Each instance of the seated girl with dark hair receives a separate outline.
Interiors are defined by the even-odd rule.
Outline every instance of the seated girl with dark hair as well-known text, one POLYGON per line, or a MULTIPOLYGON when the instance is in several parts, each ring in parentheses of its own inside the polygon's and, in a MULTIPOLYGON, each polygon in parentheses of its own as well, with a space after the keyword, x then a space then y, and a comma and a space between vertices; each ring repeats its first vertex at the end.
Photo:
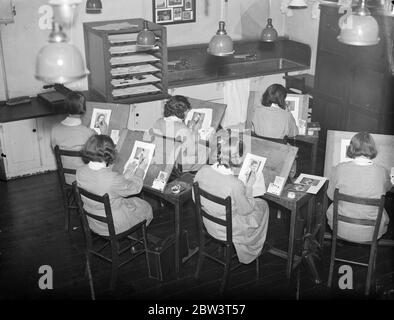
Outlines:
POLYGON ((279 84, 273 84, 267 88, 262 97, 261 103, 262 105, 255 108, 252 118, 253 130, 257 135, 271 138, 282 139, 286 136, 293 137, 298 134, 298 129, 294 118, 291 113, 287 109, 286 100, 287 93, 286 88, 279 84))
MULTIPOLYGON (((71 92, 66 97, 64 104, 65 110, 69 115, 64 120, 59 123, 54 125, 51 132, 51 144, 53 148, 58 145, 60 149, 75 151, 79 151, 88 139, 90 137, 95 134, 95 131, 83 125, 82 126, 81 117, 86 113, 86 98, 81 92, 71 92)), ((65 168, 75 169, 83 164, 82 159, 75 157, 62 157, 62 163, 65 168)), ((71 184, 75 179, 75 175, 65 174, 66 183, 71 184)))
MULTIPOLYGON (((152 209, 149 203, 137 197, 128 197, 140 193, 143 186, 144 169, 148 163, 141 163, 137 169, 135 169, 135 164, 131 164, 123 175, 112 171, 112 164, 114 163, 116 156, 115 144, 109 136, 103 135, 94 135, 88 139, 82 150, 82 155, 85 163, 87 164, 77 169, 76 178, 78 186, 88 191, 101 196, 108 193, 110 199, 111 207, 115 228, 117 234, 125 231, 145 219, 150 223, 153 217, 152 209)), ((105 212, 104 207, 96 202, 83 199, 85 209, 89 212, 96 215, 105 216, 105 212)), ((88 217, 89 225, 92 230, 101 235, 108 235, 108 230, 105 224, 88 217)))
MULTIPOLYGON (((353 136, 347 151, 347 156, 353 159, 352 161, 339 163, 332 171, 327 192, 328 197, 333 200, 335 188, 338 188, 340 193, 346 194, 352 196, 366 198, 379 198, 387 192, 392 186, 387 170, 383 167, 373 163, 373 159, 377 156, 377 151, 375 143, 371 135, 366 132, 360 132, 353 136)), ((357 242, 372 241, 373 227, 360 225, 350 224, 342 221, 338 221, 338 236, 353 242, 357 242)), ((352 218, 363 219, 377 219, 378 208, 370 206, 345 202, 340 201, 338 205, 338 214, 352 218)), ((387 230, 387 226, 389 222, 389 218, 386 211, 384 210, 378 236, 379 239, 387 230)), ((327 221, 332 229, 333 217, 333 204, 327 209, 327 221)))
POLYGON ((208 151, 207 147, 199 143, 199 138, 198 131, 187 127, 184 121, 187 114, 191 109, 191 105, 186 97, 179 95, 174 95, 166 103, 164 107, 164 117, 157 120, 153 127, 153 133, 171 138, 175 138, 183 142, 182 147, 182 160, 181 162, 183 171, 196 171, 204 165, 207 159, 208 151))
MULTIPOLYGON (((252 192, 252 187, 256 180, 256 173, 252 171, 249 179, 245 185, 241 180, 237 178, 236 173, 241 165, 243 158, 240 154, 242 143, 237 137, 222 137, 218 154, 218 161, 211 166, 205 165, 197 172, 194 181, 199 183, 200 188, 218 197, 224 198, 231 196, 232 204, 232 212, 233 242, 240 262, 247 264, 255 260, 261 252, 266 238, 269 216, 269 208, 266 202, 262 199, 253 197, 252 192)), ((223 206, 219 206, 208 200, 202 198, 201 200, 205 210, 211 215, 224 220, 226 214, 223 206)), ((208 232, 217 239, 224 240, 226 239, 225 229, 217 224, 204 219, 204 224, 208 232)))

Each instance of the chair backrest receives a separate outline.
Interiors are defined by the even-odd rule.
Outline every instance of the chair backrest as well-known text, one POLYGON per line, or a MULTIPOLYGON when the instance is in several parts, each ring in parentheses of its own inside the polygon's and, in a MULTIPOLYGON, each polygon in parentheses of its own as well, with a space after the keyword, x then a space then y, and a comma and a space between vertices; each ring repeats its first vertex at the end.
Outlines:
POLYGON ((284 138, 282 139, 278 138, 274 138, 262 136, 255 134, 254 129, 253 127, 252 136, 262 139, 268 140, 274 142, 280 143, 283 144, 287 144, 289 140, 288 137, 289 136, 284 136, 284 138))
POLYGON ((97 195, 87 191, 84 189, 77 186, 77 182, 75 180, 73 183, 73 187, 79 211, 82 218, 82 222, 85 234, 88 238, 88 241, 91 241, 90 234, 90 230, 87 218, 88 217, 103 223, 107 225, 109 234, 109 237, 114 239, 116 236, 111 207, 109 197, 107 193, 102 196, 97 195), (105 216, 100 216, 90 213, 84 209, 83 204, 82 196, 92 201, 103 204, 105 211, 105 216))
POLYGON ((338 188, 336 188, 334 193, 333 206, 333 234, 337 235, 338 221, 342 221, 346 223, 367 226, 374 226, 374 231, 372 241, 376 243, 381 222, 382 216, 385 200, 385 196, 383 195, 379 198, 375 199, 369 198, 365 198, 352 196, 340 193, 338 188), (350 203, 363 205, 374 206, 378 207, 378 214, 376 219, 363 219, 353 218, 345 216, 338 214, 338 205, 339 201, 349 202, 350 203))
POLYGON ((65 174, 71 174, 75 175, 76 173, 76 169, 74 168, 65 168, 62 161, 62 156, 70 157, 81 158, 81 152, 79 151, 72 151, 68 150, 60 149, 58 145, 57 144, 54 148, 55 157, 57 165, 59 178, 61 182, 62 186, 66 184, 65 178, 65 174))
POLYGON ((203 219, 204 218, 210 221, 226 228, 226 244, 232 244, 232 212, 231 197, 229 196, 224 199, 213 195, 200 188, 198 182, 194 182, 193 186, 196 208, 197 215, 198 219, 198 227, 201 232, 204 228, 203 219), (201 202, 201 198, 204 198, 213 202, 217 204, 225 207, 226 216, 225 220, 218 218, 207 213, 203 208, 201 202))

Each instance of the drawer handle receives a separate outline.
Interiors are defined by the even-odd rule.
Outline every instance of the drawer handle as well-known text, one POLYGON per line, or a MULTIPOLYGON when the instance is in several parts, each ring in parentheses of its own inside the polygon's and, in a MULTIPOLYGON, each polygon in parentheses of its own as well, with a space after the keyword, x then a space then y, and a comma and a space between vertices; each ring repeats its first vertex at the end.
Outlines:
POLYGON ((6 155, 3 153, 1 153, 1 157, 6 158, 6 155))
POLYGON ((38 130, 34 129, 33 128, 32 132, 36 132, 38 130))
POLYGON ((136 113, 136 117, 139 117, 139 113, 136 113))

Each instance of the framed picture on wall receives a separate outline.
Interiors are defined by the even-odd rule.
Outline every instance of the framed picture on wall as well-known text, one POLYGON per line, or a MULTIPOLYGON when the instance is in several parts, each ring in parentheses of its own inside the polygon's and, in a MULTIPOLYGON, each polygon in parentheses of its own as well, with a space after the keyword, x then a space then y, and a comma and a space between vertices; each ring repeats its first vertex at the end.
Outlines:
POLYGON ((153 22, 160 24, 174 24, 194 22, 196 21, 196 0, 152 0, 153 16, 153 22))

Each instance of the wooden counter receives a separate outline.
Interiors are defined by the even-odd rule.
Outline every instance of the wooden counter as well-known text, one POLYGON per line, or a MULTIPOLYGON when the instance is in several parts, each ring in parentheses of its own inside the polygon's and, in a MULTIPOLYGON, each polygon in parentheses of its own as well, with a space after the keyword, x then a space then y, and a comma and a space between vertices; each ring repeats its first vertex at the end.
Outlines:
POLYGON ((235 54, 227 57, 216 57, 208 54, 207 51, 208 44, 200 44, 172 47, 168 47, 168 83, 170 88, 195 85, 204 83, 215 82, 220 82, 229 80, 245 78, 297 71, 306 70, 310 68, 311 50, 309 46, 298 42, 286 39, 281 39, 273 43, 264 43, 258 40, 240 41, 235 41, 234 46, 235 54))

